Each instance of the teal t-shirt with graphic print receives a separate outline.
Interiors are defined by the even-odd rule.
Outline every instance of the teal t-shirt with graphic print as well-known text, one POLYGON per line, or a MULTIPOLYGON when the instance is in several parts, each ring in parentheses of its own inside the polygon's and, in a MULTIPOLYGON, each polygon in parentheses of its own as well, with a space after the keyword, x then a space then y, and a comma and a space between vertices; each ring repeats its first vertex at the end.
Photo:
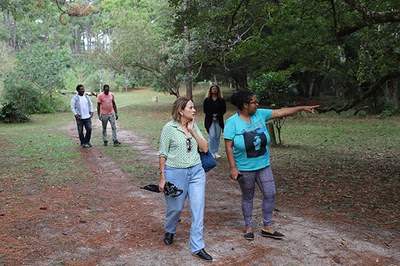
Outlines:
POLYGON ((266 121, 272 116, 272 109, 258 109, 251 117, 251 121, 250 123, 243 120, 237 113, 227 119, 224 131, 224 138, 233 141, 233 153, 237 169, 239 170, 246 171, 255 171, 266 167, 270 165, 269 147, 268 146, 270 139, 266 126, 266 121))

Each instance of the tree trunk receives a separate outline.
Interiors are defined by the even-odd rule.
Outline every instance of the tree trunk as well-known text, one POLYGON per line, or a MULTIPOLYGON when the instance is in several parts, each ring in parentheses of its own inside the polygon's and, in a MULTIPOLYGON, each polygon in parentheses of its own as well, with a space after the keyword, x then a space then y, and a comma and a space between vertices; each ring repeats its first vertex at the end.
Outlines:
POLYGON ((311 80, 309 84, 308 93, 308 97, 310 98, 313 94, 314 86, 315 82, 315 78, 313 78, 315 77, 311 78, 311 80))
MULTIPOLYGON (((186 79, 185 83, 186 87, 186 97, 190 99, 194 98, 193 97, 192 92, 193 83, 192 82, 192 64, 191 59, 189 54, 185 60, 184 65, 184 66, 186 74, 186 79)), ((185 20, 183 32, 185 37, 186 42, 185 46, 185 50, 189 51, 190 41, 190 33, 187 21, 185 20)), ((189 7, 190 0, 184 0, 183 7, 183 12, 186 13, 189 7)), ((186 18, 188 17, 187 15, 186 18)))
POLYGON ((247 73, 245 72, 231 72, 231 76, 235 83, 236 90, 240 90, 247 89, 248 85, 247 80, 247 73))
POLYGON ((274 125, 273 122, 268 122, 267 125, 267 129, 271 139, 270 145, 272 146, 276 146, 277 145, 275 133, 274 129, 274 125))
POLYGON ((213 74, 214 82, 214 84, 219 85, 218 82, 217 78, 215 74, 213 74))
POLYGON ((72 49, 74 54, 76 55, 81 53, 81 35, 79 29, 80 28, 73 28, 71 34, 72 32, 73 40, 72 49))
POLYGON ((393 79, 393 80, 386 82, 387 92, 387 100, 392 104, 394 109, 397 110, 399 109, 399 79, 393 79))
POLYGON ((16 29, 17 27, 16 23, 18 23, 13 18, 9 11, 4 11, 3 14, 3 23, 6 29, 8 30, 9 36, 7 40, 7 44, 13 51, 17 51, 18 47, 17 46, 17 36, 16 29))

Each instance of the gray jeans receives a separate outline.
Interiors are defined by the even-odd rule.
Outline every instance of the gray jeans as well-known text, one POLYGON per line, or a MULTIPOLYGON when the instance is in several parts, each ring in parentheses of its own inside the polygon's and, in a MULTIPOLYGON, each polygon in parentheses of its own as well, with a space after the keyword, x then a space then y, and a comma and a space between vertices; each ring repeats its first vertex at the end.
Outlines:
POLYGON ((255 189, 256 182, 261 191, 263 196, 262 205, 263 221, 263 225, 267 226, 271 225, 272 213, 274 209, 275 192, 275 187, 274 178, 270 166, 254 171, 241 171, 243 177, 239 182, 242 192, 242 210, 246 227, 251 227, 252 223, 253 201, 255 189))
POLYGON ((116 124, 115 116, 114 113, 112 114, 101 114, 102 128, 103 141, 108 141, 107 130, 107 126, 108 122, 110 122, 112 130, 112 138, 114 142, 117 141, 116 124))

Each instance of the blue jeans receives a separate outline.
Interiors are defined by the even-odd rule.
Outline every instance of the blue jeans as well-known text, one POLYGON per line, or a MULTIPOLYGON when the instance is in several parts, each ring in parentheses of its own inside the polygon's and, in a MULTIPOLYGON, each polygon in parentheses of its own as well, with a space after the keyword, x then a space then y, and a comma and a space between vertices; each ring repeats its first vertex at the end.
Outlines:
POLYGON ((255 182, 259 186, 263 196, 262 206, 263 220, 263 225, 270 226, 272 218, 272 213, 274 209, 274 205, 275 193, 276 193, 274 179, 271 168, 268 165, 268 167, 254 171, 240 171, 243 176, 239 182, 242 193, 242 210, 246 227, 251 227, 252 223, 253 201, 255 189, 255 182))
POLYGON ((218 121, 213 121, 209 130, 209 149, 211 154, 216 154, 214 153, 218 152, 220 140, 221 132, 221 128, 218 121))
POLYGON ((89 119, 84 119, 76 120, 77 124, 77 126, 80 142, 81 145, 89 143, 91 138, 92 126, 91 118, 87 118, 89 119), (84 135, 83 131, 83 127, 84 127, 86 131, 86 135, 84 135))
POLYGON ((175 234, 180 215, 183 208, 186 197, 189 197, 191 216, 190 245, 192 253, 196 253, 205 247, 203 239, 204 204, 205 198, 205 173, 201 163, 197 165, 189 168, 175 168, 167 166, 165 168, 165 174, 166 182, 172 182, 178 189, 183 189, 183 193, 179 196, 174 198, 165 196, 166 204, 166 212, 164 228, 166 232, 175 234))

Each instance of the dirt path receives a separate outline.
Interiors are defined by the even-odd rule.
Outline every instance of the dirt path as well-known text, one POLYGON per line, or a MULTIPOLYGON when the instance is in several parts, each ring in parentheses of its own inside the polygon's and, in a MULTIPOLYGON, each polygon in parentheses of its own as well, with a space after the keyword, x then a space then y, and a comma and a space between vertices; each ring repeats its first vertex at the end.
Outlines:
MULTIPOLYGON (((190 214, 186 206, 172 246, 165 246, 162 241, 163 235, 164 200, 161 194, 153 193, 139 189, 139 182, 130 180, 118 167, 114 162, 105 156, 95 147, 88 149, 80 149, 82 158, 91 174, 91 179, 68 186, 51 187, 21 200, 22 205, 16 206, 13 217, 2 217, 5 222, 2 230, 9 231, 5 252, 4 265, 53 265, 57 264, 78 265, 203 265, 202 261, 190 255, 189 241, 190 214)), ((205 227, 204 236, 207 251, 215 258, 212 264, 220 265, 400 265, 400 250, 394 247, 385 246, 361 240, 350 231, 337 229, 326 223, 315 221, 288 212, 283 208, 273 216, 276 226, 287 236, 284 242, 263 238, 257 233, 255 240, 250 242, 242 237, 242 222, 240 204, 240 192, 235 182, 217 176, 211 171, 207 176, 205 227)), ((120 129, 118 133, 123 145, 131 145, 142 154, 142 164, 157 164, 156 151, 151 148, 133 132, 120 129)), ((260 206, 260 195, 256 195, 254 212, 256 221, 261 221, 260 206)), ((76 128, 72 124, 68 129, 68 134, 76 139, 76 128)), ((99 125, 94 124, 94 133, 100 132, 99 125)), ((261 226, 256 224, 255 231, 259 232, 261 226)))

